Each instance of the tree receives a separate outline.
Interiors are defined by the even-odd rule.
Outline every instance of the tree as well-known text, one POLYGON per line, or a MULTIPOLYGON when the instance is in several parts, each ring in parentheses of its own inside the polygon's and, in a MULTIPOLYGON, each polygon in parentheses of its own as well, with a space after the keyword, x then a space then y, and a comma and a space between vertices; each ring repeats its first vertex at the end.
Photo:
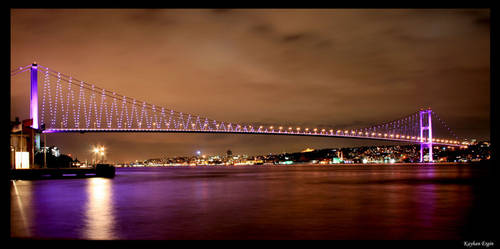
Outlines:
MULTIPOLYGON (((62 154, 57 157, 55 156, 51 153, 47 153, 46 156, 46 160, 47 168, 67 168, 72 166, 73 159, 70 157, 64 154, 62 154)), ((40 165, 42 168, 44 165, 44 153, 42 149, 41 151, 40 151, 36 153, 34 158, 35 164, 40 165)))

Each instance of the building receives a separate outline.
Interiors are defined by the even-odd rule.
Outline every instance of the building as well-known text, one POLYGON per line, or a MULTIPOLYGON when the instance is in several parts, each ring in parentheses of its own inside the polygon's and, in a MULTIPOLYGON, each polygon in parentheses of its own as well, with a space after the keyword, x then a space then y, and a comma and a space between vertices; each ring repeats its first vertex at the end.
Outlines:
POLYGON ((26 169, 34 167, 34 155, 35 151, 38 151, 40 142, 37 130, 30 127, 32 123, 31 119, 20 122, 18 117, 15 121, 11 121, 10 128, 11 132, 10 133, 10 163, 11 169, 26 169))

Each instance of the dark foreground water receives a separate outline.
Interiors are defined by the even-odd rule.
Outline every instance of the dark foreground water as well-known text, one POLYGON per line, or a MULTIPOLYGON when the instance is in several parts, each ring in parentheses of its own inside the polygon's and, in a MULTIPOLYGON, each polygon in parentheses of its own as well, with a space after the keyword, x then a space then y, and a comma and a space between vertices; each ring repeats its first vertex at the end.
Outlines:
POLYGON ((288 239, 442 239, 448 240, 491 239, 493 234, 489 223, 494 222, 491 215, 497 211, 490 200, 498 198, 491 189, 491 168, 466 165, 442 166, 379 166, 275 166, 163 168, 118 168, 115 179, 97 178, 11 181, 11 236, 19 238, 68 239, 288 239))

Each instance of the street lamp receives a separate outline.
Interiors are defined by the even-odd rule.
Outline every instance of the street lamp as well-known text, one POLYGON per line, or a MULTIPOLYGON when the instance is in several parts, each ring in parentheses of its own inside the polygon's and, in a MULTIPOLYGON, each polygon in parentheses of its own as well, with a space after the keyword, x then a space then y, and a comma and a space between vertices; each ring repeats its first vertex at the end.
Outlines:
POLYGON ((94 155, 94 165, 97 164, 97 154, 99 153, 99 149, 95 147, 94 147, 93 151, 94 155))
POLYGON ((105 153, 104 152, 105 149, 102 145, 100 149, 99 149, 101 157, 101 162, 104 163, 104 157, 105 153))
POLYGON ((94 154, 95 155, 94 164, 97 164, 99 159, 98 158, 100 154, 101 157, 101 162, 104 162, 104 158, 105 152, 104 154, 105 149, 104 146, 100 146, 102 147, 94 147, 92 151, 94 154))

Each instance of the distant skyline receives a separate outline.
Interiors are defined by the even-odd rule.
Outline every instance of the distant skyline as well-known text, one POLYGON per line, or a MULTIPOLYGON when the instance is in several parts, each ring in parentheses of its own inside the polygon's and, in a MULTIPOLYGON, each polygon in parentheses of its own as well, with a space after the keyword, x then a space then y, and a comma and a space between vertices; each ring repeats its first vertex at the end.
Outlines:
MULTIPOLYGON (((490 140, 490 11, 486 9, 264 9, 209 10, 149 9, 11 9, 11 69, 35 62, 127 96, 186 113, 192 113, 227 122, 316 127, 358 128, 396 119, 424 107, 430 107, 461 137, 490 140)), ((229 148, 236 154, 250 155, 300 151, 306 148, 328 148, 389 143, 348 139, 251 135, 205 134, 122 133, 102 134, 48 134, 48 145, 60 146, 61 152, 83 160, 92 158, 91 147, 98 144, 107 147, 107 160, 120 162, 168 156, 194 155, 198 149, 207 155, 224 154, 229 148)), ((29 118, 29 75, 25 73, 11 78, 11 120, 29 118)))

